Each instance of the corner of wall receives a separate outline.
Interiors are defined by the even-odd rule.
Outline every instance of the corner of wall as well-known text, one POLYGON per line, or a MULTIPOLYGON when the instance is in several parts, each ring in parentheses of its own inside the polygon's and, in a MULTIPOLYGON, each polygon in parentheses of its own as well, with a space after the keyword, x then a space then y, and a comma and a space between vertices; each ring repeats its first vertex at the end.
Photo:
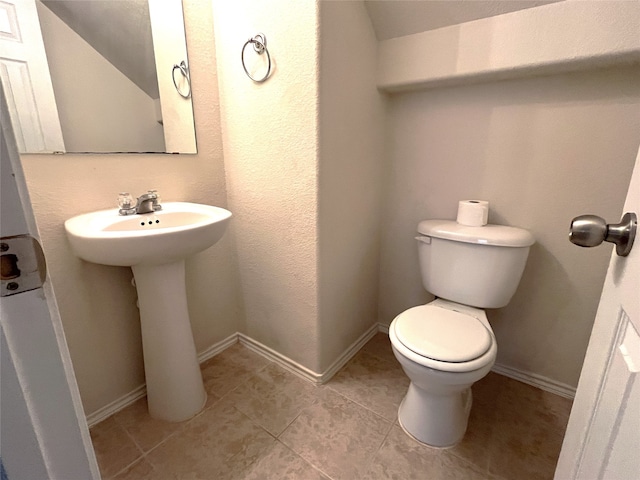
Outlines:
MULTIPOLYGON (((237 250, 246 323, 242 332, 264 345, 315 371, 318 367, 319 346, 317 285, 318 147, 318 2, 301 2, 294 0, 274 0, 269 2, 213 0, 223 143, 230 210, 234 213, 237 250), (264 83, 256 83, 247 78, 238 57, 243 45, 260 31, 265 35, 272 62, 272 72, 264 83)), ((244 57, 248 69, 263 73, 260 57, 248 46, 244 57)))
POLYGON ((377 42, 366 8, 362 2, 320 2, 320 11, 319 133, 318 224, 318 272, 320 347, 321 351, 320 371, 324 371, 358 338, 377 321, 378 270, 379 254, 379 224, 382 194, 382 176, 384 160, 384 99, 377 90, 375 82, 377 55, 377 42))

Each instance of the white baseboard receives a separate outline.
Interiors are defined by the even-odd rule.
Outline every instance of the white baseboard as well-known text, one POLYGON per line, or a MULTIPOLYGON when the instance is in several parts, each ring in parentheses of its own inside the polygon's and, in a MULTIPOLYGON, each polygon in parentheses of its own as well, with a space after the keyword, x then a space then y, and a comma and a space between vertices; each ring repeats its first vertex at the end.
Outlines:
POLYGON ((238 333, 239 342, 251 350, 304 379, 316 383, 320 383, 321 374, 316 373, 304 366, 280 353, 242 333, 238 333))
POLYGON ((534 373, 528 372, 511 367, 496 363, 491 370, 494 372, 506 376, 549 392, 563 397, 573 399, 575 396, 576 388, 534 373))
MULTIPOLYGON (((357 353, 367 341, 379 331, 379 323, 374 325, 349 346, 337 360, 323 373, 317 373, 247 336, 241 333, 235 333, 198 354, 198 360, 200 364, 225 350, 236 343, 240 342, 251 350, 304 379, 315 384, 324 384, 357 353)), ((146 384, 142 384, 131 392, 119 398, 87 416, 87 424, 91 427, 130 405, 146 394, 146 384)))
MULTIPOLYGON (((238 342, 255 352, 300 377, 315 384, 323 384, 329 381, 370 339, 378 332, 388 333, 388 325, 379 323, 373 325, 343 352, 332 364, 329 368, 322 373, 315 372, 242 333, 235 333, 205 350, 198 355, 198 362, 202 363, 223 351, 238 342)), ((574 398, 576 389, 570 386, 540 375, 499 364, 495 364, 492 371, 566 398, 574 398)), ((146 394, 146 385, 143 384, 131 392, 119 398, 87 416, 87 424, 91 427, 130 405, 146 394)))
POLYGON ((318 373, 311 370, 253 339, 241 333, 238 334, 240 342, 248 348, 255 352, 272 361, 278 365, 302 378, 315 384, 323 384, 327 382, 378 332, 378 325, 374 324, 342 353, 323 373, 318 373))
POLYGON ((86 418, 89 428, 97 424, 111 416, 117 412, 125 408, 146 395, 146 384, 143 384, 131 392, 119 398, 89 415, 86 418))
POLYGON ((341 356, 335 361, 332 364, 321 376, 321 383, 326 383, 356 354, 379 330, 378 324, 374 324, 345 350, 341 356))
POLYGON ((201 364, 207 360, 220 353, 235 344, 239 342, 239 333, 234 333, 225 339, 211 346, 198 354, 198 362, 201 364))

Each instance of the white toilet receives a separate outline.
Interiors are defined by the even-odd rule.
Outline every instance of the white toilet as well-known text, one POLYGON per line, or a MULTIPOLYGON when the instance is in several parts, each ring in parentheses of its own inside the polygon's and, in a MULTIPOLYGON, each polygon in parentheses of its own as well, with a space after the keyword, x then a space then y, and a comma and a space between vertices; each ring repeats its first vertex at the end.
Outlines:
POLYGON ((519 228, 495 225, 476 227, 465 226, 449 220, 425 220, 418 224, 418 242, 420 266, 424 288, 439 298, 428 304, 411 308, 398 315, 390 325, 389 334, 394 353, 411 382, 407 393, 399 409, 399 422, 405 431, 420 442, 437 447, 453 446, 464 437, 472 401, 471 385, 485 376, 492 369, 498 351, 495 338, 483 308, 501 308, 508 303, 515 292, 524 269, 533 237, 528 231, 519 228))

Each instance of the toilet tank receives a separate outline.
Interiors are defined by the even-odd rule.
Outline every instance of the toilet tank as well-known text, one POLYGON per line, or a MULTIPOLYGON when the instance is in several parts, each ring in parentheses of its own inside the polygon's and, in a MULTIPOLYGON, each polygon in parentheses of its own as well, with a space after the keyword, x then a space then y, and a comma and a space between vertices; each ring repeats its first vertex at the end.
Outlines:
POLYGON ((480 227, 463 226, 452 220, 426 220, 418 223, 418 245, 420 266, 423 284, 426 290, 438 297, 466 305, 482 308, 499 308, 508 304, 516 290, 524 270, 530 247, 535 241, 530 232, 520 228, 497 225, 487 225, 480 227))

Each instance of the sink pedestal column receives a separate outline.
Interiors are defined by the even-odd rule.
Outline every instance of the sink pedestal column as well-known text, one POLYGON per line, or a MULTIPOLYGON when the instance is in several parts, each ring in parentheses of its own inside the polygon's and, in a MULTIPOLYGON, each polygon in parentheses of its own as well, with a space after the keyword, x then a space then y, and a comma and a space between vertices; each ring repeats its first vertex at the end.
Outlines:
POLYGON ((189 419, 203 409, 207 398, 203 383, 190 324, 187 303, 184 260, 171 263, 158 265, 137 265, 132 267, 137 289, 140 312, 145 372, 149 413, 154 418, 173 422, 177 422, 189 419))

